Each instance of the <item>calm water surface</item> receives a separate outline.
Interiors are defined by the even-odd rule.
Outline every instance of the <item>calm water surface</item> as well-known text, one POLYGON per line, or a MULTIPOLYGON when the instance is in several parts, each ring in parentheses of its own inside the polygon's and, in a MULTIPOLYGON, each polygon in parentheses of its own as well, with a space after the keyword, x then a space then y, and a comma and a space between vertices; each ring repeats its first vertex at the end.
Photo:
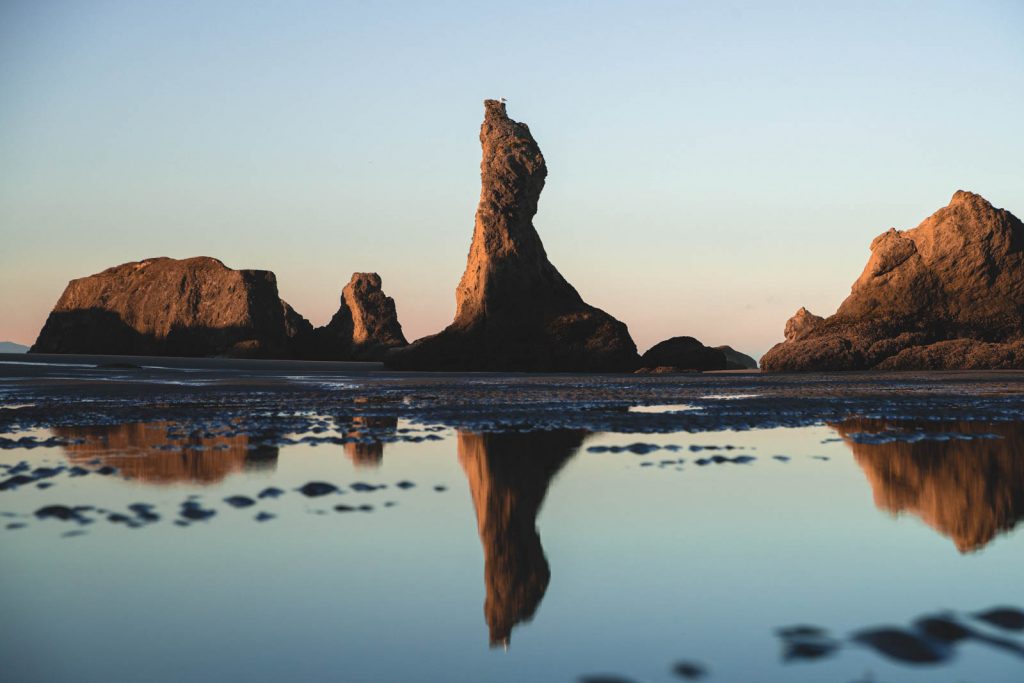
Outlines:
POLYGON ((60 446, 0 450, 0 482, 22 474, 33 479, 0 491, 0 571, 0 645, 7 681, 471 681, 684 680, 687 675, 715 681, 1020 681, 1024 675, 1024 591, 1020 586, 1024 542, 1015 527, 1024 513, 1024 423, 1016 421, 895 421, 854 417, 812 426, 636 435, 575 429, 482 432, 378 415, 360 418, 317 417, 328 431, 363 442, 309 444, 293 433, 283 446, 254 445, 244 433, 187 433, 174 421, 41 428, 9 435, 59 439, 60 446), (78 519, 37 518, 37 510, 61 505, 78 519), (332 484, 340 491, 322 493, 309 482, 332 484), (271 486, 283 494, 260 497, 271 486), (413 440, 385 442, 390 434, 413 440))

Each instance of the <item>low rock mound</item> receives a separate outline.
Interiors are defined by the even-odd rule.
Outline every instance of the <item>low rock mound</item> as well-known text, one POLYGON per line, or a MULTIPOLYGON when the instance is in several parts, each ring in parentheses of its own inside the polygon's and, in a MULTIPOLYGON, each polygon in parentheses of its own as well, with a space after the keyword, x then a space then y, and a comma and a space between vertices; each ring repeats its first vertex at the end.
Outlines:
POLYGON ((729 345, 714 347, 725 354, 727 364, 726 369, 732 370, 757 369, 758 365, 755 359, 734 349, 729 345))
POLYGON ((978 194, 958 190, 948 204, 913 229, 901 231, 892 228, 871 243, 872 254, 864 270, 836 314, 824 320, 802 308, 785 326, 786 341, 775 346, 760 360, 763 371, 790 371, 1024 368, 1024 224, 1010 212, 995 208, 978 194))
POLYGON ((693 337, 683 336, 668 339, 657 344, 642 355, 641 360, 641 368, 659 373, 671 371, 688 371, 723 370, 727 369, 727 356, 722 350, 708 347, 693 337))
POLYGON ((480 136, 483 152, 481 166, 482 188, 466 270, 456 292, 457 310, 454 322, 441 332, 389 353, 384 362, 395 368, 434 370, 555 371, 631 371, 639 365, 635 346, 625 325, 603 311, 587 304, 550 262, 532 222, 547 173, 546 161, 526 125, 509 119, 504 103, 487 99, 480 136))

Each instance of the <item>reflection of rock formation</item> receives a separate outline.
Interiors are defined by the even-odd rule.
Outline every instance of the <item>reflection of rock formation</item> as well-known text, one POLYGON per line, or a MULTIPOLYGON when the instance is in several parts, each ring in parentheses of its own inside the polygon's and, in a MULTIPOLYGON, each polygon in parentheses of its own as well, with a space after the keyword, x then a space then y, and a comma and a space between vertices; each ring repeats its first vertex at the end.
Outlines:
POLYGON ((930 526, 952 539, 961 552, 975 551, 989 543, 996 535, 1011 530, 1024 516, 1024 425, 1017 423, 930 423, 922 425, 929 433, 942 432, 965 434, 996 434, 1003 438, 952 439, 948 441, 922 440, 915 442, 899 441, 877 444, 856 443, 848 436, 857 432, 876 433, 894 428, 883 420, 852 419, 834 426, 850 447, 872 486, 876 506, 895 514, 906 511, 918 516, 930 526))
POLYGON ((458 458, 466 474, 476 511, 479 531, 485 554, 485 579, 487 595, 484 608, 492 645, 508 644, 513 626, 532 617, 546 592, 551 573, 536 528, 536 519, 552 479, 583 441, 584 433, 576 431, 490 434, 458 433, 458 458))
POLYGON ((273 446, 261 446, 250 450, 248 435, 168 438, 168 430, 175 431, 172 423, 157 422, 94 427, 54 428, 55 435, 63 438, 84 440, 82 443, 64 446, 69 462, 85 465, 95 461, 118 468, 123 475, 131 479, 158 484, 183 482, 202 483, 214 483, 233 473, 248 469, 266 469, 275 467, 279 449, 273 446))
POLYGON ((383 459, 384 442, 379 438, 385 434, 393 434, 397 427, 397 417, 386 417, 355 416, 350 419, 350 425, 345 434, 346 438, 363 439, 369 439, 344 444, 344 450, 346 455, 356 467, 379 467, 383 459))

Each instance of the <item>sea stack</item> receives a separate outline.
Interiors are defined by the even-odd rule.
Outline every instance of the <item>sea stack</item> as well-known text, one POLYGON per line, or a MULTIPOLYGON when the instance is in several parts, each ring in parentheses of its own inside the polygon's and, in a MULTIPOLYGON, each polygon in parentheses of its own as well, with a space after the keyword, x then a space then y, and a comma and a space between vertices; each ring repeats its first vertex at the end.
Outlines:
POLYGON ((761 360, 762 369, 769 372, 850 370, 987 369, 1024 368, 1024 224, 1007 210, 997 209, 978 194, 958 190, 948 204, 913 229, 902 231, 891 229, 873 240, 869 262, 835 315, 823 319, 802 308, 786 325, 786 341, 774 346, 761 360))
POLYGON ((36 353, 76 353, 187 356, 289 357, 291 346, 290 329, 299 329, 305 321, 279 298, 275 274, 260 270, 235 270, 208 256, 180 260, 161 257, 123 264, 94 275, 71 281, 49 316, 31 352, 36 353))
POLYGON ((383 293, 381 277, 376 273, 365 273, 355 272, 342 292, 339 309, 326 326, 316 329, 300 354, 306 357, 323 359, 376 361, 381 359, 389 349, 405 346, 407 342, 398 319, 394 300, 383 293))
POLYGON ((485 116, 480 133, 483 155, 481 166, 482 188, 466 270, 456 291, 457 310, 454 322, 441 332, 389 353, 384 362, 395 368, 435 370, 550 371, 631 371, 639 365, 635 345, 625 325, 601 310, 587 304, 549 260, 532 222, 547 173, 544 157, 526 125, 509 119, 504 102, 485 100, 485 116))

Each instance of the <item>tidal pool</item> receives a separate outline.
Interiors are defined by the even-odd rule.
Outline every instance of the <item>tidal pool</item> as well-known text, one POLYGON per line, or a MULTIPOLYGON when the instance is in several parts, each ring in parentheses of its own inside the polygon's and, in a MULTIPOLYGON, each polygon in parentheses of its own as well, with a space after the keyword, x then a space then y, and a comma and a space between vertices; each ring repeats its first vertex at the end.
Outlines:
MULTIPOLYGON (((1024 669, 1024 593, 1018 583, 1024 548, 1017 526, 1024 513, 1024 426, 1013 379, 960 391, 960 420, 932 382, 897 391, 908 401, 896 404, 887 385, 871 384, 898 419, 853 410, 837 420, 833 404, 788 407, 799 419, 777 414, 773 425, 751 427, 772 388, 734 387, 749 396, 723 402, 739 427, 694 428, 706 397, 748 380, 636 380, 472 377, 505 397, 525 394, 522 403, 483 404, 470 420, 444 417, 460 378, 378 381, 373 375, 332 378, 346 390, 325 388, 323 376, 296 386, 293 379, 249 377, 241 387, 195 394, 178 386, 92 375, 74 380, 19 379, 4 386, 0 459, 0 645, 7 681, 280 681, 1019 681, 1024 669), (570 394, 559 422, 529 392, 570 394), (682 413, 632 413, 636 404, 697 406, 682 413), (594 411, 608 416, 609 430, 594 429, 594 411)), ((838 392, 844 405, 858 407, 860 400, 838 392)))

